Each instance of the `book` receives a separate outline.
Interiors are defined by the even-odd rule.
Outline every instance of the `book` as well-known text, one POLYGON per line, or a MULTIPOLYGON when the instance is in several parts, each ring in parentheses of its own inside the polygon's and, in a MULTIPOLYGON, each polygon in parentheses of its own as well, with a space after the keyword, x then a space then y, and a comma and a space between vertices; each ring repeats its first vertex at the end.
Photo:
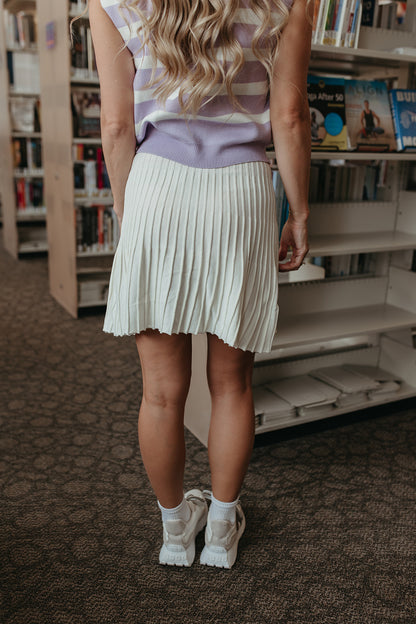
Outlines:
POLYGON ((345 101, 348 143, 349 148, 353 150, 378 152, 395 150, 396 146, 387 88, 386 84, 381 81, 345 80, 345 101))
POLYGON ((335 151, 347 149, 347 130, 345 120, 345 106, 344 83, 344 79, 321 77, 308 75, 308 100, 311 119, 311 141, 313 150, 333 150, 335 151))
POLYGON ((416 90, 404 89, 394 89, 389 92, 390 102, 392 113, 394 128, 398 151, 411 150, 416 150, 416 90))
POLYGON ((98 91, 84 90, 76 91, 72 92, 71 104, 73 120, 73 129, 75 138, 100 138, 100 110, 101 104, 100 99, 100 95, 98 91))

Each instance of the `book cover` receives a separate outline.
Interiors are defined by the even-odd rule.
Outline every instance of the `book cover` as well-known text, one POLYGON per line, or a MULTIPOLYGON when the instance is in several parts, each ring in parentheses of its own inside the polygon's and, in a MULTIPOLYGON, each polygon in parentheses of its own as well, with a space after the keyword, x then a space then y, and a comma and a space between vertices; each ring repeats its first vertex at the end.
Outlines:
POLYGON ((333 150, 335 151, 347 149, 347 132, 345 120, 345 109, 344 80, 336 78, 326 78, 309 75, 308 78, 308 98, 311 120, 311 141, 313 150, 333 150))
POLYGON ((72 107, 73 121, 74 137, 79 137, 100 138, 100 96, 99 92, 83 91, 74 91, 72 94, 72 107))
POLYGON ((345 105, 349 148, 353 150, 382 152, 396 150, 396 145, 386 83, 380 81, 346 80, 345 85, 345 105))
POLYGON ((389 94, 398 151, 409 150, 413 151, 416 150, 416 90, 404 89, 392 89, 389 94))

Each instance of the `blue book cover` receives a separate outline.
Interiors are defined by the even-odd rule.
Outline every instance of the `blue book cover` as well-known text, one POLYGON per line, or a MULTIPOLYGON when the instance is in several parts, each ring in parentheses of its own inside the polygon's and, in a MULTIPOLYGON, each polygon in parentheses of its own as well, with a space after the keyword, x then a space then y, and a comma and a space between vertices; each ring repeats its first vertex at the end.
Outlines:
POLYGON ((398 151, 409 150, 416 150, 416 90, 402 89, 392 89, 389 93, 395 133, 398 151))

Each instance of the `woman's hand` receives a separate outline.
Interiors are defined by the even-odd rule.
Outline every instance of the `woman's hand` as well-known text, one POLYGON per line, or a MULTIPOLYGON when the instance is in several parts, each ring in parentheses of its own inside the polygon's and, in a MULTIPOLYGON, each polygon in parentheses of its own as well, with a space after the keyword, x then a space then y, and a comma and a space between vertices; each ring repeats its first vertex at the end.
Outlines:
POLYGON ((123 212, 119 207, 114 204, 113 206, 113 210, 115 213, 117 217, 119 228, 120 231, 121 229, 122 220, 123 216, 123 212))
POLYGON ((301 265, 309 249, 308 244, 307 219, 303 218, 300 220, 296 220, 291 213, 283 228, 280 241, 279 256, 279 271, 285 272, 298 269, 301 265), (290 260, 284 263, 281 262, 286 259, 289 246, 292 248, 292 254, 290 260))

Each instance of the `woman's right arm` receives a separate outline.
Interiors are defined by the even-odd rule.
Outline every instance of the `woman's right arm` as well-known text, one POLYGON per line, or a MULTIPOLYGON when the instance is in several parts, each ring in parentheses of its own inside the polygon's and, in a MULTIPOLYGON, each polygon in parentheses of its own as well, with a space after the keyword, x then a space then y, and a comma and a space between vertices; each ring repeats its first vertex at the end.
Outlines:
POLYGON ((308 200, 311 140, 310 116, 307 95, 307 78, 311 45, 311 17, 313 10, 313 2, 305 0, 295 0, 288 21, 281 35, 279 49, 274 65, 270 93, 270 111, 272 132, 278 166, 290 208, 289 217, 282 231, 279 253, 279 261, 286 259, 288 247, 292 247, 292 256, 289 262, 279 265, 280 271, 298 270, 308 250, 307 223, 309 212, 308 200))

